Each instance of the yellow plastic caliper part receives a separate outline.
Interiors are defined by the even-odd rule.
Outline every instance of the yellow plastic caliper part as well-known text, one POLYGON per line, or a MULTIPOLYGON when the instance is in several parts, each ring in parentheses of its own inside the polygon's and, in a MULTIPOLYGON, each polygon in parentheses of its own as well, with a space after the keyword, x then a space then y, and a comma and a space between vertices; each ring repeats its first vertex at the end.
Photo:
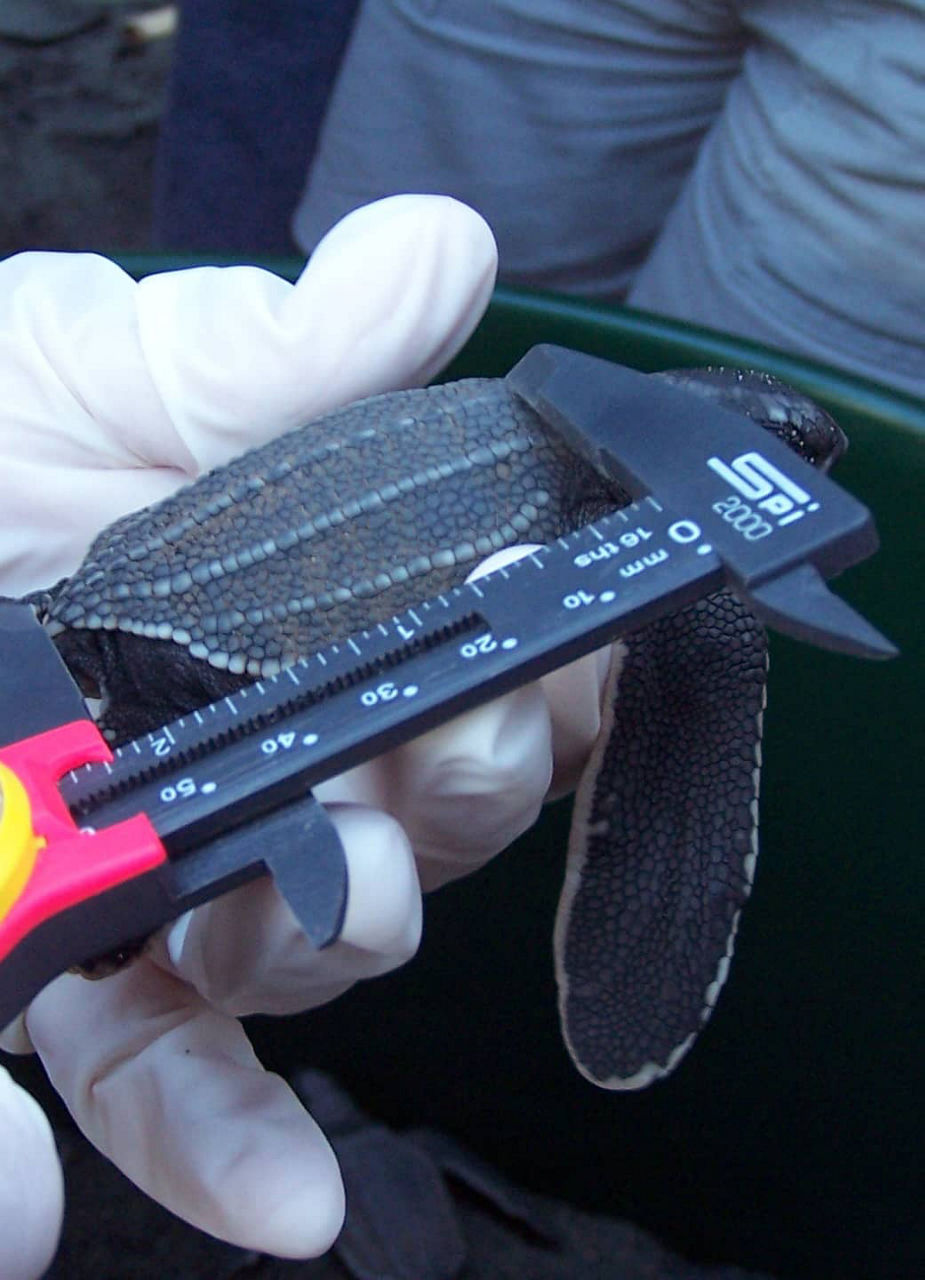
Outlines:
POLYGON ((31 808, 27 792, 17 775, 7 766, 0 764, 0 919, 4 918, 16 903, 31 874, 38 850, 45 845, 44 838, 37 836, 33 830, 31 808))

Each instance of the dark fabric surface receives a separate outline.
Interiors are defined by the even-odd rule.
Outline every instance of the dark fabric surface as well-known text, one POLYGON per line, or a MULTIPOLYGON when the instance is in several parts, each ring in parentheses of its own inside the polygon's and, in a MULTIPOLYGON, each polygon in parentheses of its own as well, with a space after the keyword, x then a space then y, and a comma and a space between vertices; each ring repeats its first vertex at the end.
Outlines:
POLYGON ((154 225, 155 242, 166 250, 295 253, 288 223, 303 186, 328 97, 348 38, 358 0, 268 0, 256 5, 250 0, 187 0, 181 7, 181 21, 158 156, 154 225))
POLYGON ((45 43, 69 36, 96 23, 103 11, 101 5, 95 5, 86 0, 0 0, 0 36, 28 42, 45 43))
POLYGON ((340 1162, 347 1191, 348 1219, 334 1250, 321 1259, 303 1262, 282 1261, 231 1247, 187 1226, 141 1194, 71 1128, 58 1127, 57 1136, 67 1181, 68 1209, 60 1250, 44 1280, 324 1280, 750 1280, 761 1278, 734 1267, 704 1268, 685 1261, 630 1224, 590 1214, 521 1189, 445 1135, 424 1130, 398 1134, 359 1112, 326 1075, 303 1071, 292 1083, 330 1137, 340 1162))
MULTIPOLYGON (((4 126, 0 134, 0 255, 36 249, 115 252, 150 248, 150 205, 157 132, 172 49, 171 38, 132 43, 121 28, 122 7, 107 8, 101 18, 81 5, 82 13, 95 19, 60 38, 44 37, 35 44, 7 36, 10 23, 0 26, 0 110, 4 126)), ((49 30, 52 23, 41 23, 35 12, 34 30, 49 30)))

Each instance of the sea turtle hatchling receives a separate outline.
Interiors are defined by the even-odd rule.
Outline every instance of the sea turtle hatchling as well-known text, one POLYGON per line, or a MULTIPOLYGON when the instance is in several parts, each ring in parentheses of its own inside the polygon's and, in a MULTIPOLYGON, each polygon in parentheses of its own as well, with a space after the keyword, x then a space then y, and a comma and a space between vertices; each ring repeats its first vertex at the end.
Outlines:
MULTIPOLYGON (((46 595, 41 618, 83 690, 103 697, 102 726, 113 743, 128 740, 460 582, 480 558, 515 542, 546 542, 629 502, 629 496, 576 455, 501 379, 476 379, 377 396, 332 413, 214 470, 162 502, 120 519, 96 537, 77 573, 46 595)), ((764 628, 735 596, 721 591, 635 633, 614 646, 602 730, 577 793, 565 880, 553 937, 563 1031, 575 1063, 590 1080, 609 1088, 637 1088, 671 1071, 708 1019, 728 970, 740 911, 751 889, 757 850, 757 797, 767 656, 764 628)), ((835 423, 813 403, 766 375, 713 370, 652 375, 753 418, 823 468, 841 452, 845 440, 835 423)))

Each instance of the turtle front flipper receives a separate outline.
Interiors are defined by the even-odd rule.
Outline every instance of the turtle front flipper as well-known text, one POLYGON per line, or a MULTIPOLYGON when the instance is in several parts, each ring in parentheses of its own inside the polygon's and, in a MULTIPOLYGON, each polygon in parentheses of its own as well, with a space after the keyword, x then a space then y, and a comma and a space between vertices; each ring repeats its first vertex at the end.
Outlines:
POLYGON ((756 866, 761 727, 767 667, 766 637, 760 624, 736 598, 722 591, 636 633, 617 650, 605 696, 604 725, 576 797, 565 882, 557 915, 554 944, 563 1036, 579 1071, 595 1083, 609 1089, 637 1089, 670 1072, 690 1047, 711 1012, 728 971, 741 909, 749 894, 756 866))
MULTIPOLYGON (((604 701, 603 727, 576 796, 564 887, 557 912, 554 945, 563 1037, 578 1068, 589 1080, 609 1089, 636 1090, 669 1073, 689 1049, 713 1010, 729 969, 741 909, 750 893, 757 858, 758 794, 768 649, 762 625, 737 598, 723 591, 633 634, 617 651, 604 701)), ((826 471, 845 449, 845 437, 831 417, 811 400, 767 374, 724 369, 667 371, 654 376, 752 418, 815 466, 826 471)))

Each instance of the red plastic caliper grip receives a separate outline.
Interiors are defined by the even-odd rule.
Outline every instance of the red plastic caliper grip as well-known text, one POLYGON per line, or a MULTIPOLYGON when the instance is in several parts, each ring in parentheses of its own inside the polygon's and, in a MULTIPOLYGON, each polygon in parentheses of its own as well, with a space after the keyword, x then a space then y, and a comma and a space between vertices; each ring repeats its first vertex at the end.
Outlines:
POLYGON ((168 856, 149 818, 143 813, 100 831, 80 831, 58 791, 58 780, 68 771, 88 763, 105 763, 113 758, 108 746, 92 720, 77 720, 0 748, 0 761, 16 774, 29 796, 34 834, 46 842, 38 851, 32 871, 18 898, 0 921, 0 961, 30 932, 56 914, 166 863, 168 856))

